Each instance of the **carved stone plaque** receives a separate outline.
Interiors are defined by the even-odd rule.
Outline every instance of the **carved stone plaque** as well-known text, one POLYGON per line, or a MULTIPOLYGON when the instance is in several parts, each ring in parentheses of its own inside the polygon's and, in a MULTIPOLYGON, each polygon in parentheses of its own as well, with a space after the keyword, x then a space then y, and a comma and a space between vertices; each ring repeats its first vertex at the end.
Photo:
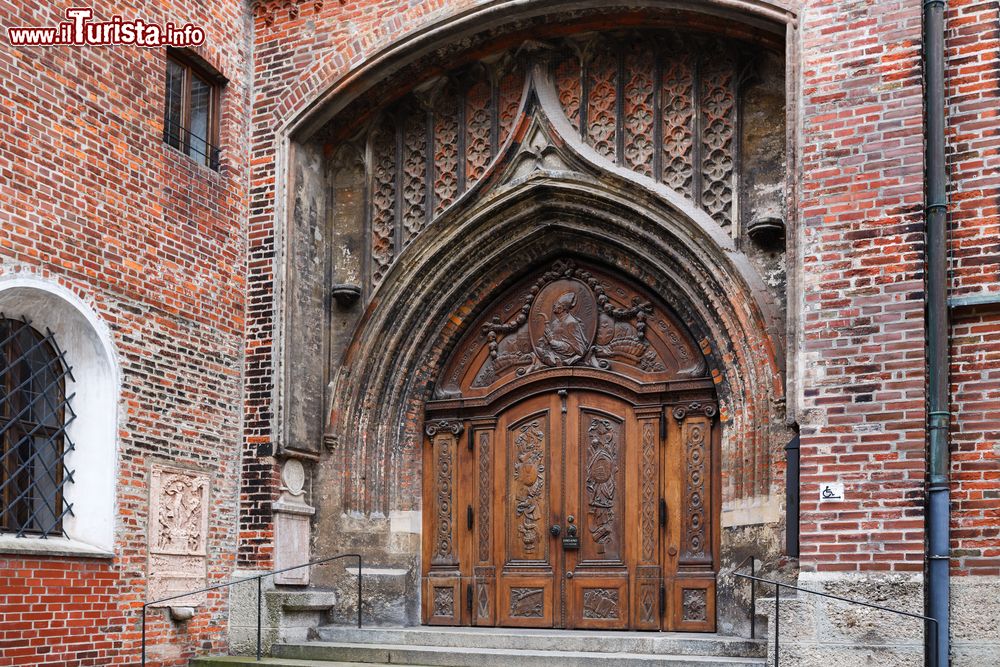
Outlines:
MULTIPOLYGON (((208 508, 210 497, 210 482, 207 473, 155 464, 151 467, 148 536, 148 585, 147 598, 151 601, 182 594, 205 586, 207 577, 207 554, 208 508)), ((203 593, 165 602, 161 606, 200 606, 206 600, 203 593)))

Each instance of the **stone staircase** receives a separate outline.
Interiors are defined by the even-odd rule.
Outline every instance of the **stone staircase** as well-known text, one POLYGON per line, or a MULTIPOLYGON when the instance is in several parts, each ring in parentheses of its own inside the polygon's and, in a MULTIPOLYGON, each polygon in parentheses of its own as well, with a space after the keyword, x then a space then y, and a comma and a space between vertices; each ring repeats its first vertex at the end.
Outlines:
POLYGON ((489 628, 359 628, 324 626, 316 630, 311 641, 277 644, 272 647, 272 657, 258 663, 252 658, 201 658, 190 661, 191 667, 211 667, 265 665, 285 667, 371 667, 375 665, 449 667, 765 667, 766 646, 761 642, 709 634, 536 630, 489 628))

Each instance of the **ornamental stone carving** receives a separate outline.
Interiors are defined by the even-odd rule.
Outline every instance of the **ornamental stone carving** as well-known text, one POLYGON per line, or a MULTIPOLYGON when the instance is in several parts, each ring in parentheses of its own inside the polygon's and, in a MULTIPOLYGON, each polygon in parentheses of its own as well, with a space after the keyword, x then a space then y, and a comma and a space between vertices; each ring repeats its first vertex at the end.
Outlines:
MULTIPOLYGON (((147 599, 152 601, 181 594, 206 586, 208 514, 210 498, 210 484, 208 475, 201 472, 155 464, 151 467, 148 540, 148 583, 147 599)), ((204 603, 204 593, 171 601, 158 606, 198 606, 204 603)))

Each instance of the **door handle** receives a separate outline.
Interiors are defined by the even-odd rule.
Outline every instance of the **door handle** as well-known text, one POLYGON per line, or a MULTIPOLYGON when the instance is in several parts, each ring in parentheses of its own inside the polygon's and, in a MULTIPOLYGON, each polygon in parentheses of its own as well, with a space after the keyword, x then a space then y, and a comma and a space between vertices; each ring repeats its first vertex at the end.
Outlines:
POLYGON ((561 533, 561 526, 558 524, 553 524, 549 530, 550 534, 554 537, 559 537, 561 533))

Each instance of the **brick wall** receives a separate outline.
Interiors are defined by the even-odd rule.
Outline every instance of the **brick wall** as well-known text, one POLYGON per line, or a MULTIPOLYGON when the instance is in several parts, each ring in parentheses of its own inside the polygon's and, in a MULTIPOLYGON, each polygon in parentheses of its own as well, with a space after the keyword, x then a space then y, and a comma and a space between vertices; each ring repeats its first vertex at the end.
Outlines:
MULTIPOLYGON (((1000 92, 1000 16, 996 3, 955 0, 948 2, 946 15, 947 155, 950 183, 949 233, 952 297, 1000 296, 1000 92)), ((1000 399, 1000 316, 994 307, 992 313, 963 308, 953 312, 951 373, 952 389, 952 523, 953 575, 1000 575, 1000 399)))
POLYGON ((1000 576, 1000 408, 1000 313, 961 316, 954 324, 951 352, 952 411, 952 528, 951 543, 953 551, 952 572, 957 575, 985 575, 1000 576))
POLYGON ((802 8, 801 236, 804 285, 801 363, 803 369, 801 561, 804 570, 849 571, 919 571, 923 568, 924 393, 922 181, 921 5, 907 2, 847 3, 809 2, 802 8), (819 503, 819 491, 823 482, 844 482, 845 501, 819 503))
MULTIPOLYGON (((236 2, 95 3, 95 15, 106 20, 113 13, 149 21, 194 22, 208 31, 208 41, 198 53, 230 80, 222 98, 222 168, 217 174, 162 143, 165 50, 130 46, 14 48, 0 38, 0 175, 0 273, 32 273, 63 284, 89 303, 110 328, 123 374, 119 420, 117 521, 114 560, 0 556, 0 665, 124 665, 138 662, 139 606, 145 597, 149 465, 157 459, 207 470, 213 478, 208 544, 210 581, 228 577, 234 565, 240 441, 247 182, 248 24, 245 6, 236 2)), ((221 595, 185 626, 173 626, 159 610, 150 614, 151 655, 163 664, 181 664, 192 648, 217 646, 225 619, 221 595), (179 638, 169 649, 155 645, 175 634, 179 638)), ((67 3, 0 3, 0 26, 57 24, 67 3)))

